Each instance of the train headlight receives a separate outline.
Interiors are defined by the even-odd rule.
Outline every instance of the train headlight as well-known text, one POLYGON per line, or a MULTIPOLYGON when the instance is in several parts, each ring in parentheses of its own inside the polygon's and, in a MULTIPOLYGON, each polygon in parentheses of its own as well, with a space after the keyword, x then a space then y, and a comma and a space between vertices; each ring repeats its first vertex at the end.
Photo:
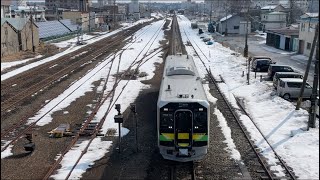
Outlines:
POLYGON ((197 129, 200 127, 196 126, 193 128, 197 129))
POLYGON ((172 129, 172 126, 170 126, 167 128, 172 129))

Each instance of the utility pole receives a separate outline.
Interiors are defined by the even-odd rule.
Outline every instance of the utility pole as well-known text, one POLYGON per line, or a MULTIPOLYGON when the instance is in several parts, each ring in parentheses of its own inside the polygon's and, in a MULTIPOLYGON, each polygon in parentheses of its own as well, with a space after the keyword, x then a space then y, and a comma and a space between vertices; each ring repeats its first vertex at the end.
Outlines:
MULTIPOLYGON (((249 22, 248 18, 248 14, 247 15, 246 27, 245 42, 244 53, 244 57, 248 57, 248 41, 247 43, 248 39, 248 20, 249 22)), ((249 9, 248 12, 246 12, 249 13, 249 9)))
POLYGON ((115 4, 116 0, 114 0, 113 3, 113 28, 115 28, 115 4))
MULTIPOLYGON (((35 52, 34 40, 33 29, 33 19, 31 11, 30 13, 30 17, 31 25, 30 23, 31 31, 32 45, 32 52, 35 52)), ((27 44, 26 45, 27 47, 27 44)))
POLYGON ((308 61, 307 67, 304 75, 303 82, 303 83, 301 87, 299 96, 296 107, 296 110, 299 110, 301 105, 302 97, 302 96, 304 92, 305 87, 308 75, 311 63, 313 56, 313 55, 315 48, 316 43, 318 39, 319 27, 319 23, 317 23, 316 28, 315 35, 313 40, 311 49, 308 61))
POLYGON ((212 10, 213 2, 212 4, 213 0, 211 0, 210 9, 210 23, 212 23, 212 10))
POLYGON ((319 95, 317 91, 319 78, 318 72, 319 74, 319 66, 318 68, 319 62, 319 39, 317 42, 316 54, 315 61, 314 77, 313 84, 312 94, 310 99, 311 101, 311 106, 309 110, 309 114, 308 129, 309 131, 309 127, 314 128, 315 128, 316 115, 315 111, 316 109, 315 105, 317 96, 319 95))
POLYGON ((55 9, 56 19, 59 20, 58 8, 55 4, 55 9))
POLYGON ((88 14, 89 18, 88 23, 88 32, 90 32, 91 27, 90 26, 91 18, 90 14, 90 10, 88 10, 88 14))
POLYGON ((225 20, 225 36, 227 36, 227 21, 228 17, 227 19, 228 14, 227 7, 227 3, 225 3, 226 19, 225 20))

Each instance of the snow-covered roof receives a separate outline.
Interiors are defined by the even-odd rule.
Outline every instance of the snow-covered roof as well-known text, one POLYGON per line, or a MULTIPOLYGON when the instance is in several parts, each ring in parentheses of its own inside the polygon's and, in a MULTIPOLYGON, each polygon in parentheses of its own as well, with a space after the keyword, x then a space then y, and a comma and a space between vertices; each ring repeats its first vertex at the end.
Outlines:
POLYGON ((230 19, 233 15, 229 15, 226 17, 224 17, 220 19, 220 22, 222 22, 226 20, 226 19, 230 19))
POLYGON ((260 9, 263 10, 267 10, 271 9, 272 10, 276 8, 278 6, 276 5, 267 5, 269 6, 265 6, 260 9))
POLYGON ((301 75, 301 73, 295 72, 276 72, 275 74, 281 75, 285 74, 285 75, 289 74, 287 75, 301 75))
POLYGON ((300 17, 303 17, 301 18, 308 17, 318 17, 318 14, 320 13, 306 13, 300 17))
POLYGON ((283 15, 287 13, 281 12, 272 12, 268 14, 275 15, 283 15))
POLYGON ((301 82, 302 84, 303 80, 304 79, 296 78, 280 78, 282 81, 287 82, 295 82, 300 83, 301 82))

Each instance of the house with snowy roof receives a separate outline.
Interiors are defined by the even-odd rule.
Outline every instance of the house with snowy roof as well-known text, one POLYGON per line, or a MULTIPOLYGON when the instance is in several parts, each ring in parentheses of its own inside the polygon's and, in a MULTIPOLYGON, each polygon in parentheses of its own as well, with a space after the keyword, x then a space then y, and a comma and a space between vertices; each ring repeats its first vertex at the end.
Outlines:
POLYGON ((217 28, 216 28, 219 33, 224 34, 227 32, 227 34, 246 34, 247 30, 247 26, 248 28, 248 33, 252 32, 251 31, 251 22, 249 21, 247 22, 246 18, 241 16, 237 14, 233 15, 230 14, 222 18, 218 21, 217 28))
POLYGON ((287 15, 287 10, 285 6, 280 4, 274 4, 272 5, 268 5, 261 8, 261 12, 260 17, 261 26, 260 28, 264 31, 267 29, 278 29, 286 27, 287 15))

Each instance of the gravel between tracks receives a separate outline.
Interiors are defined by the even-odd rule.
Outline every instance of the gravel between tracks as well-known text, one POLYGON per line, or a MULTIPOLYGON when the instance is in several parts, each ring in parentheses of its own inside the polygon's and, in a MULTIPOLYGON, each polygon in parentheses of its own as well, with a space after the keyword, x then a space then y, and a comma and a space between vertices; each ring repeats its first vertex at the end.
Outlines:
MULTIPOLYGON (((82 123, 87 115, 88 111, 93 110, 87 105, 93 104, 99 95, 96 90, 100 83, 100 81, 94 82, 93 91, 87 93, 72 103, 65 110, 55 112, 52 116, 53 118, 52 122, 47 125, 40 127, 35 127, 33 130, 34 135, 33 140, 36 145, 35 151, 32 153, 25 153, 23 146, 28 141, 24 138, 22 138, 17 142, 12 150, 13 155, 1 160, 1 179, 42 179, 48 171, 56 156, 58 154, 69 144, 72 138, 71 137, 55 138, 49 138, 48 132, 55 128, 62 123, 70 123, 73 130, 76 123, 82 123)), ((5 118, 1 117, 1 130, 6 129, 14 123, 17 123, 24 115, 29 114, 35 109, 43 104, 46 100, 54 98, 63 92, 70 84, 76 80, 86 72, 94 67, 97 63, 92 63, 68 77, 68 79, 64 80, 52 87, 48 90, 40 94, 34 99, 24 105, 24 107, 13 113, 5 118)), ((126 44, 126 41, 121 44, 126 44)))
MULTIPOLYGON (((136 152, 135 137, 135 122, 133 121, 133 117, 129 110, 125 110, 125 121, 122 125, 130 130, 129 134, 123 137, 121 147, 123 151, 119 154, 117 150, 118 144, 116 143, 112 146, 109 153, 102 159, 96 162, 96 164, 89 170, 85 173, 82 179, 169 179, 170 171, 170 166, 174 165, 175 162, 164 160, 157 150, 156 117, 156 106, 159 90, 163 69, 163 64, 157 66, 154 78, 147 82, 152 85, 150 89, 144 90, 142 91, 136 101, 138 116, 138 137, 139 153, 136 152)), ((212 115, 211 118, 210 146, 208 154, 205 159, 196 163, 196 177, 200 179, 229 179, 241 177, 241 172, 237 164, 230 158, 230 154, 224 149, 228 146, 223 142, 225 138, 220 127, 216 116, 212 115)), ((178 179, 184 179, 184 175, 178 174, 178 179)), ((117 136, 112 139, 108 139, 117 142, 117 136)), ((213 104, 211 107, 211 113, 215 107, 213 104)), ((170 39, 167 32, 167 39, 170 39)))

